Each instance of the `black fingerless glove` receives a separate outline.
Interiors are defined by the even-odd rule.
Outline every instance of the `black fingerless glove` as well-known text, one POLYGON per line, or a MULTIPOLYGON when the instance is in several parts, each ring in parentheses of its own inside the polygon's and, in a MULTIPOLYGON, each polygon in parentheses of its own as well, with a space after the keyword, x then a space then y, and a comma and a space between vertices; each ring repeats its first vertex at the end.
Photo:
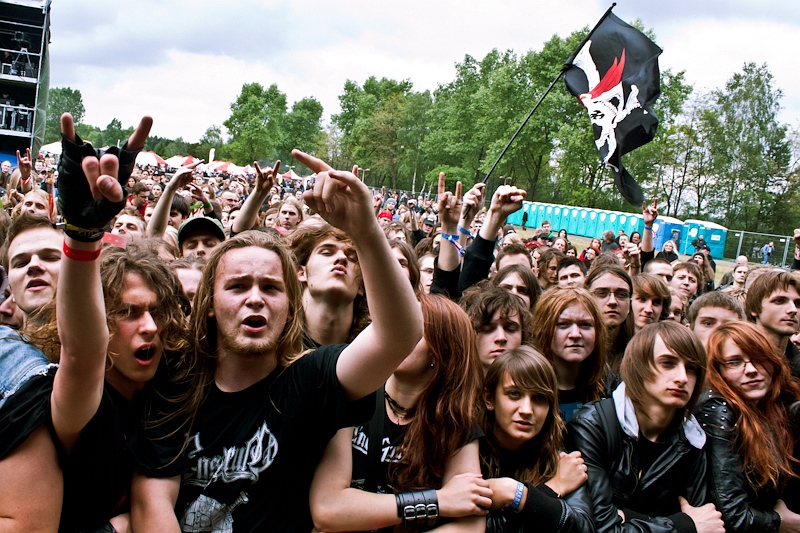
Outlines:
POLYGON ((101 239, 107 225, 121 210, 125 205, 125 198, 119 202, 113 202, 105 198, 98 200, 94 199, 88 182, 81 165, 82 160, 86 157, 99 157, 106 153, 116 156, 119 160, 118 180, 123 190, 133 170, 136 157, 140 150, 127 150, 127 142, 121 150, 113 146, 105 151, 95 150, 90 143, 83 143, 76 133, 74 142, 62 137, 62 153, 59 165, 59 172, 57 185, 59 208, 66 222, 65 233, 73 239, 83 242, 94 242, 101 239))

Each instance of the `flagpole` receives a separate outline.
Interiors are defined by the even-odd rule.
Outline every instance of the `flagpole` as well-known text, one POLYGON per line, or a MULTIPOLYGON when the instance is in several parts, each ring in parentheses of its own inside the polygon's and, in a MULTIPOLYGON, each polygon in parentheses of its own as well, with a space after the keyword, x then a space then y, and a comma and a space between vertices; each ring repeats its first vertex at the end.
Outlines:
MULTIPOLYGON (((572 58, 575 54, 562 66, 562 68, 559 73, 539 99, 533 108, 511 138, 501 153, 498 157, 489 171, 485 176, 482 182, 486 183, 513 142, 519 134, 545 98, 571 65, 572 58)), ((595 31, 608 16, 616 5, 615 1, 608 9, 592 29, 577 49, 579 52, 595 31)))

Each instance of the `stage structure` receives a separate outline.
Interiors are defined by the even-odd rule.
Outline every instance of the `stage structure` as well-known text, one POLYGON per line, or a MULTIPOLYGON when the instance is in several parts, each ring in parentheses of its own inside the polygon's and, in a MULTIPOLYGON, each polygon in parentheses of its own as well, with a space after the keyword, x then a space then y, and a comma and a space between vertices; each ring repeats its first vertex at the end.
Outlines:
POLYGON ((49 79, 49 47, 50 0, 0 0, 0 152, 7 154, 30 148, 32 153, 36 155, 44 140, 49 79))

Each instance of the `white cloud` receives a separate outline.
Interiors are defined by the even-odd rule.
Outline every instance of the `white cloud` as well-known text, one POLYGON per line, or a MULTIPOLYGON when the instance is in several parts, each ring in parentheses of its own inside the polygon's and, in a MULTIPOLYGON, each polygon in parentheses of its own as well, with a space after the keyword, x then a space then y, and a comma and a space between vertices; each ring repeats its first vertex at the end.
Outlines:
MULTIPOLYGON (((332 3, 316 0, 266 1, 252 0, 224 3, 208 0, 154 1, 105 4, 100 12, 95 1, 75 0, 52 4, 51 86, 69 86, 83 92, 87 122, 104 128, 114 116, 129 127, 147 112, 155 117, 153 134, 195 142, 210 125, 223 123, 243 83, 277 84, 292 102, 311 95, 323 104, 326 117, 338 111, 338 96, 347 78, 361 83, 369 76, 411 80, 417 90, 431 89, 454 78, 454 64, 470 54, 480 59, 493 48, 521 53, 540 48, 554 33, 563 36, 595 23, 610 4, 596 0, 526 2, 521 0, 482 2, 475 0, 410 0, 400 3, 353 0, 332 3)), ((783 121, 795 124, 800 113, 800 92, 791 45, 800 25, 800 15, 785 2, 700 2, 680 0, 669 3, 620 2, 614 13, 627 21, 640 17, 646 27, 653 28, 664 51, 661 67, 687 71, 688 80, 705 89, 721 87, 746 61, 767 62, 778 87, 785 91, 783 121)))

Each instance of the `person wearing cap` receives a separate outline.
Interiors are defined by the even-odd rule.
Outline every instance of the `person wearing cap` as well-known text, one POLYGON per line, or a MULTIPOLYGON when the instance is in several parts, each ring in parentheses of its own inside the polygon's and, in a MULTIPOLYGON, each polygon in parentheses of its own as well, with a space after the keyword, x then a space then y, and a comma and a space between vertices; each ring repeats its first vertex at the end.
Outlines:
POLYGON ((435 215, 428 215, 423 221, 422 231, 424 232, 426 237, 431 237, 435 228, 437 223, 435 215))
POLYGON ((385 228, 393 220, 392 213, 388 210, 385 209, 380 211, 378 215, 378 220, 380 224, 381 228, 385 228))
POLYGON ((223 227, 220 221, 214 218, 204 217, 194 217, 184 222, 178 230, 178 243, 180 252, 183 257, 204 257, 210 253, 216 246, 225 240, 225 235, 223 227))

